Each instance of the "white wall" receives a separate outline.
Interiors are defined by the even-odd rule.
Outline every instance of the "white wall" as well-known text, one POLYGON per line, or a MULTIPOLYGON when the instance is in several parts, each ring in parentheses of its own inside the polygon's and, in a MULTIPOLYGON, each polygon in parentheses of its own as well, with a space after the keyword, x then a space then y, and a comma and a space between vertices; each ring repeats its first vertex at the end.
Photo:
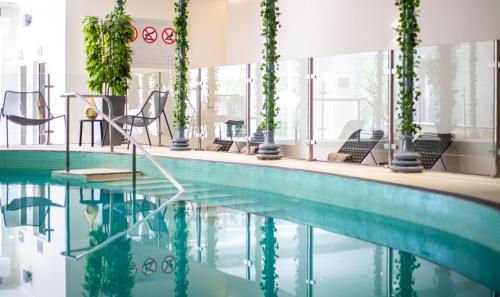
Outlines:
MULTIPOLYGON (((282 14, 280 18, 282 27, 279 33, 279 51, 284 59, 328 56, 342 54, 384 50, 395 47, 395 35, 391 25, 397 23, 398 13, 393 0, 310 0, 306 1, 288 0, 280 0, 279 4, 282 14)), ((422 0, 420 22, 422 29, 423 45, 431 45, 496 39, 500 38, 500 0, 422 0)), ((261 25, 258 0, 227 0, 226 64, 235 64, 259 61, 261 45, 261 25)))

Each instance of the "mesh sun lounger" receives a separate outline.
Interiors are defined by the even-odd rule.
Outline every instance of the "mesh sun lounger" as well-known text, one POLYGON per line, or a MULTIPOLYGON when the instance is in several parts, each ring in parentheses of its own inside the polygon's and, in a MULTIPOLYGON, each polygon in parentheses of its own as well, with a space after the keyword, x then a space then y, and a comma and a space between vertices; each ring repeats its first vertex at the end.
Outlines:
POLYGON ((39 144, 41 143, 42 129, 43 125, 53 120, 60 118, 66 119, 64 114, 56 117, 51 113, 49 108, 44 99, 42 93, 38 92, 27 92, 5 91, 4 100, 2 108, 0 111, 0 118, 6 118, 6 144, 9 148, 9 121, 22 126, 39 126, 39 144), (27 108, 27 104, 30 100, 34 101, 38 115, 38 118, 31 118, 26 116, 27 108))
POLYGON ((446 172, 447 168, 442 158, 443 155, 453 142, 454 136, 450 133, 443 134, 427 133, 424 134, 420 135, 415 139, 413 143, 415 152, 420 153, 421 157, 422 166, 426 169, 431 169, 440 159, 446 172))
POLYGON ((373 149, 382 138, 384 136, 384 132, 382 130, 378 130, 371 132, 371 137, 366 137, 366 138, 362 136, 362 129, 360 129, 351 134, 351 135, 338 151, 338 153, 344 154, 348 154, 352 156, 352 163, 360 163, 370 154, 375 162, 377 165, 377 163, 371 151, 374 150, 373 149))

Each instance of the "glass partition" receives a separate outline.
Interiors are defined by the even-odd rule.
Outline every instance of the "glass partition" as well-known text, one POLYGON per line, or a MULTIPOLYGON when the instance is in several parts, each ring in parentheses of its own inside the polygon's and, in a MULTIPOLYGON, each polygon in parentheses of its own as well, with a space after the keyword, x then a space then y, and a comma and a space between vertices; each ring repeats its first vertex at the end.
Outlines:
POLYGON ((338 297, 347 296, 388 296, 387 291, 386 265, 387 261, 386 249, 381 246, 315 228, 314 233, 313 258, 314 276, 318 282, 314 289, 314 296, 331 296, 333 291, 338 297))
POLYGON ((207 148, 207 144, 213 143, 215 139, 235 142, 229 148, 229 152, 238 152, 245 141, 246 129, 245 119, 246 115, 245 86, 246 70, 246 65, 236 65, 232 66, 216 67, 207 68, 202 70, 202 80, 203 84, 202 93, 201 111, 203 141, 202 142, 202 148, 207 148))
MULTIPOLYGON (((416 137, 415 144, 415 150, 421 153, 424 167, 430 170, 434 170, 489 175, 494 165, 491 155, 491 149, 493 145, 494 121, 494 72, 491 65, 494 60, 494 42, 483 42, 435 46, 419 48, 418 53, 421 60, 421 65, 418 71, 421 95, 416 106, 416 115, 415 120, 422 128, 416 137)), ((395 84, 396 89, 395 93, 397 98, 397 84, 395 84)), ((396 130, 396 141, 398 134, 396 130)))
MULTIPOLYGON (((279 63, 278 74, 279 79, 278 86, 278 100, 277 104, 279 109, 278 121, 278 125, 275 138, 281 146, 282 154, 288 157, 306 159, 307 121, 307 82, 306 78, 308 69, 306 59, 300 60, 293 60, 283 61, 279 63)), ((262 121, 261 113, 264 100, 263 96, 262 81, 262 72, 259 65, 253 64, 251 69, 251 75, 253 79, 251 95, 251 120, 252 134, 256 132, 257 128, 262 121)))
POLYGON ((387 154, 384 150, 383 143, 388 135, 388 94, 387 57, 384 52, 374 52, 361 54, 320 58, 313 59, 316 77, 314 92, 314 135, 317 142, 315 149, 315 158, 319 160, 326 160, 336 153, 350 153, 342 148, 348 139, 360 139, 360 146, 352 148, 359 151, 360 157, 354 157, 353 163, 376 164, 383 164, 387 162, 387 154), (369 144, 368 148, 362 144, 369 144))

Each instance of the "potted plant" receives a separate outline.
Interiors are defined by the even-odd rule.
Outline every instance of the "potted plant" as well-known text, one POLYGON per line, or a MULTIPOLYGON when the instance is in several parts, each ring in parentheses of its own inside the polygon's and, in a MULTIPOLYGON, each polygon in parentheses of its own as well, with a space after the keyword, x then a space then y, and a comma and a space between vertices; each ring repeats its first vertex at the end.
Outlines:
MULTIPOLYGON (((101 95, 106 95, 114 104, 113 106, 115 115, 119 115, 118 110, 124 110, 125 98, 128 86, 128 81, 131 77, 131 66, 133 55, 131 44, 134 38, 135 33, 132 27, 132 19, 130 15, 125 14, 125 0, 117 0, 114 10, 103 19, 93 16, 85 17, 83 30, 85 43, 86 67, 89 77, 87 84, 89 89, 101 95)), ((118 142, 120 145, 120 137, 114 137, 118 142)), ((108 109, 104 104, 104 113, 108 109)))
POLYGON ((395 154, 391 169, 397 172, 422 172, 423 168, 419 159, 420 155, 413 150, 413 137, 421 127, 413 122, 415 111, 415 103, 418 99, 420 95, 420 91, 415 87, 415 82, 419 80, 416 71, 419 64, 417 53, 417 47, 420 42, 419 36, 420 28, 417 20, 419 13, 420 0, 397 0, 395 4, 399 8, 400 14, 399 25, 397 29, 398 35, 397 41, 401 51, 400 62, 402 63, 396 67, 399 84, 399 99, 397 103, 399 111, 398 116, 400 122, 401 144, 400 151, 395 154))
POLYGON ((269 160, 281 158, 280 147, 275 141, 274 137, 277 124, 276 120, 279 110, 277 103, 278 98, 277 93, 277 88, 278 78, 277 73, 278 61, 280 57, 277 53, 277 35, 280 25, 278 18, 280 14, 277 4, 277 0, 262 0, 261 5, 261 15, 263 23, 263 31, 261 35, 264 37, 263 62, 260 69, 264 72, 263 77, 263 89, 264 101, 262 114, 263 118, 260 128, 264 130, 264 143, 259 146, 257 157, 260 159, 267 159, 269 160))
POLYGON ((189 60, 187 56, 187 53, 189 49, 187 26, 188 16, 188 6, 189 0, 179 0, 175 5, 175 10, 176 16, 174 21, 174 25, 177 33, 176 38, 176 69, 175 92, 175 99, 174 124, 177 129, 177 134, 171 146, 171 150, 179 151, 182 150, 190 150, 189 141, 186 137, 185 133, 187 128, 189 118, 186 113, 189 90, 188 71, 189 60))

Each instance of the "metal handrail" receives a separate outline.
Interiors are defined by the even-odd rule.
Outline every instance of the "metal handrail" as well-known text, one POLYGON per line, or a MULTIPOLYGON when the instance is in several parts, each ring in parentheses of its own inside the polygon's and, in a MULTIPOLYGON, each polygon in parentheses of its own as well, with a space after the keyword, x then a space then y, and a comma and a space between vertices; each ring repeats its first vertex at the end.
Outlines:
MULTIPOLYGON (((144 147, 135 139, 131 136, 121 127, 113 121, 111 117, 95 107, 92 107, 107 123, 118 131, 134 145, 149 159, 168 181, 169 181, 178 189, 179 193, 183 193, 184 189, 182 185, 164 168, 160 165, 144 147)), ((112 112, 112 103, 107 96, 101 95, 82 95, 78 93, 68 93, 61 96, 68 98, 78 98, 90 105, 90 101, 86 97, 99 97, 106 101, 110 109, 110 115, 112 112)), ((69 146, 66 147, 68 154, 69 146)), ((69 105, 69 100, 67 100, 67 104, 69 105)), ((69 143, 69 139, 67 139, 67 143, 69 143)), ((110 135, 112 134, 110 130, 110 135)), ((69 119, 68 124, 69 126, 69 119)))
POLYGON ((141 220, 135 223, 129 228, 119 233, 113 235, 103 242, 102 243, 91 248, 78 249, 73 251, 86 251, 78 256, 71 255, 66 252, 63 252, 60 254, 75 260, 79 260, 85 257, 90 254, 100 250, 104 248, 110 244, 115 240, 121 237, 126 235, 143 223, 150 219, 165 208, 167 206, 172 203, 176 202, 183 193, 184 192, 178 192, 177 194, 167 201, 161 205, 155 210, 150 213, 141 220))
MULTIPOLYGON (((113 121, 113 107, 112 103, 107 96, 101 95, 82 95, 78 93, 68 93, 61 96, 66 98, 67 127, 66 140, 66 168, 68 172, 70 166, 69 157, 70 144, 69 131, 69 126, 70 98, 78 98, 90 105, 90 101, 86 98, 91 97, 101 97, 108 105, 110 114, 108 115, 103 112, 94 106, 92 107, 109 125, 115 129, 133 144, 133 151, 132 155, 133 161, 133 184, 135 189, 136 165, 135 166, 136 155, 136 147, 138 147, 144 155, 148 158, 167 180, 173 184, 179 192, 155 210, 139 221, 134 223, 131 227, 119 233, 113 235, 100 244, 90 248, 80 249, 74 251, 86 251, 78 256, 73 256, 68 252, 63 252, 60 254, 75 260, 80 260, 88 255, 104 248, 118 238, 126 235, 141 224, 151 218, 168 205, 178 200, 179 198, 185 191, 182 185, 162 166, 153 158, 139 142, 130 135, 121 127, 113 121)), ((112 133, 110 130, 110 142, 111 150, 113 153, 112 138, 112 133)), ((111 225, 111 215, 110 217, 110 227, 111 225)))

